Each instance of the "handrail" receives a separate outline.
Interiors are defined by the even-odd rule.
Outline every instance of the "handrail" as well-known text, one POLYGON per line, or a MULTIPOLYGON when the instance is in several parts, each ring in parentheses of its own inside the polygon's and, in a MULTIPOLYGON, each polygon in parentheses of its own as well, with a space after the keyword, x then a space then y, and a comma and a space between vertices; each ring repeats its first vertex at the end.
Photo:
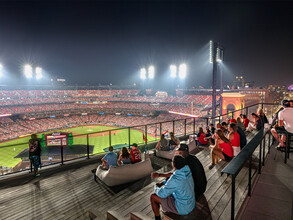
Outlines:
POLYGON ((246 162, 253 153, 259 144, 263 137, 264 132, 262 128, 260 131, 258 131, 256 135, 250 141, 240 152, 235 158, 233 158, 231 162, 221 171, 221 175, 223 175, 225 173, 229 175, 236 176, 237 176, 240 171, 245 164, 246 162))
POLYGON ((235 180, 237 176, 242 169, 246 162, 249 160, 249 164, 248 185, 248 196, 251 196, 251 186, 252 174, 251 176, 252 170, 252 155, 258 146, 260 146, 259 150, 258 165, 258 174, 261 174, 261 170, 262 166, 264 166, 265 159, 266 137, 268 134, 268 154, 270 151, 270 140, 271 134, 270 129, 264 131, 264 129, 260 129, 262 130, 258 131, 251 141, 247 144, 233 160, 220 172, 222 176, 225 172, 228 176, 231 175, 232 179, 232 184, 231 191, 232 189, 231 202, 231 219, 234 220, 235 216, 235 180))

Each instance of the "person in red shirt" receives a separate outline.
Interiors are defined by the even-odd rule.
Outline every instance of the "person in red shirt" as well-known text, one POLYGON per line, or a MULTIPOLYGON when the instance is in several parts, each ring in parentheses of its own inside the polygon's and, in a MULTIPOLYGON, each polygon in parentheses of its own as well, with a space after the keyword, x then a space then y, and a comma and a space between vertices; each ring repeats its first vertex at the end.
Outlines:
POLYGON ((225 137, 224 132, 220 129, 219 128, 216 132, 215 139, 215 145, 211 146, 210 145, 211 152, 211 156, 212 162, 210 166, 209 165, 209 169, 211 169, 213 168, 215 164, 219 162, 219 158, 223 160, 227 160, 228 161, 232 159, 233 157, 233 150, 231 144, 231 142, 225 137))
POLYGON ((249 120, 246 115, 242 115, 244 127, 246 129, 248 126, 250 121, 249 120))
POLYGON ((229 126, 229 130, 228 139, 230 140, 232 147, 233 151, 233 155, 234 157, 237 156, 240 151, 240 136, 238 132, 237 131, 237 125, 234 123, 230 123, 229 126))
POLYGON ((130 152, 131 156, 131 162, 133 163, 140 162, 141 160, 141 151, 137 148, 137 144, 133 144, 132 148, 130 152))
POLYGON ((200 146, 204 146, 208 145, 209 142, 206 140, 206 134, 204 132, 202 127, 199 127, 199 133, 197 135, 198 145, 200 146))

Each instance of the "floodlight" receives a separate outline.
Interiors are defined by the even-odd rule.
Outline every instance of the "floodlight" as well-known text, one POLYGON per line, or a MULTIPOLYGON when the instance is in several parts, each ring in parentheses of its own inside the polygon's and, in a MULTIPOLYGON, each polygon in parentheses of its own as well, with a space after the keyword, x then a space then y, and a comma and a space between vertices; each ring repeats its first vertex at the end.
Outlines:
POLYGON ((216 58, 217 62, 222 62, 223 60, 223 48, 219 47, 217 47, 217 49, 216 58))
POLYGON ((41 79, 42 77, 42 68, 40 67, 36 67, 35 70, 36 75, 36 79, 41 79))
POLYGON ((175 65, 170 65, 171 78, 176 78, 177 70, 177 66, 175 65))
POLYGON ((180 64, 179 69, 179 77, 182 79, 186 77, 186 73, 187 69, 186 64, 180 64))
POLYGON ((210 52, 209 61, 212 65, 213 61, 213 50, 214 44, 212 40, 210 40, 210 52))
POLYGON ((151 79, 153 79, 155 74, 155 70, 153 66, 149 66, 148 71, 148 77, 151 79))
POLYGON ((144 80, 146 79, 146 69, 145 68, 141 68, 140 73, 140 78, 144 80))
POLYGON ((1 63, 0 62, 0 79, 3 75, 2 71, 3 67, 1 63))
POLYGON ((33 70, 31 65, 28 64, 24 66, 24 73, 27 79, 28 78, 32 78, 33 74, 33 70))

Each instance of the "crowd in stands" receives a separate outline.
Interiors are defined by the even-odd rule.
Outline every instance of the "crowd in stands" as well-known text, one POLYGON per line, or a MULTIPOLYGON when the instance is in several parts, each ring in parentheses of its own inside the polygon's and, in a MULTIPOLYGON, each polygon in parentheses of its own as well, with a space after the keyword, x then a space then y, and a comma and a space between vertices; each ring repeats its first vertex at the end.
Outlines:
MULTIPOLYGON (((177 119, 184 119, 184 116, 169 114, 161 114, 157 117, 131 116, 124 115, 106 114, 102 115, 94 114, 90 114, 88 115, 73 115, 66 117, 43 118, 31 120, 27 119, 22 119, 18 118, 13 120, 8 117, 4 117, 0 118, 0 141, 8 140, 32 133, 40 133, 46 131, 69 128, 77 126, 89 125, 93 125, 100 124, 113 126, 118 127, 128 127, 148 124, 153 123, 157 123, 157 124, 148 126, 147 129, 148 133, 155 135, 159 135, 159 122, 172 120, 177 119)), ((176 128, 179 134, 184 132, 184 120, 183 120, 176 122, 176 128)), ((162 123, 162 131, 169 131, 173 129, 172 126, 173 126, 172 122, 168 123, 162 123)), ((135 129, 144 131, 146 126, 140 126, 135 129)), ((191 132, 189 125, 187 131, 187 132, 191 132)))

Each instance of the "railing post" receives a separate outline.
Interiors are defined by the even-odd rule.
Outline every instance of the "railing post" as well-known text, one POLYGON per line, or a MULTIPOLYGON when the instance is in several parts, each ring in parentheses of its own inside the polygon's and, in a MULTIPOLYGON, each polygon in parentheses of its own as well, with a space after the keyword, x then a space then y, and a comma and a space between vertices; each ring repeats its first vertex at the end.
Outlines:
POLYGON ((173 132, 175 135, 175 121, 173 119, 173 132))
POLYGON ((130 132, 130 127, 128 127, 128 133, 129 143, 129 147, 130 149, 131 142, 131 138, 130 134, 131 130, 130 132))
POLYGON ((162 123, 160 121, 160 136, 161 138, 162 130, 162 123))
POLYGON ((263 139, 263 160, 262 164, 264 167, 265 163, 265 155, 266 141, 266 133, 263 139))
POLYGON ((193 118, 193 134, 195 134, 195 118, 193 118))
MULTIPOLYGON (((206 127, 207 127, 209 123, 208 124, 209 120, 207 117, 206 122, 206 127)), ((214 120, 214 119, 213 118, 213 120, 214 120)))
POLYGON ((87 159, 90 159, 89 154, 89 135, 87 133, 87 159))
POLYGON ((185 121, 185 125, 184 128, 185 128, 184 132, 184 136, 186 136, 186 125, 187 119, 183 120, 185 121))
POLYGON ((145 125, 145 145, 147 148, 147 125, 145 125))
POLYGON ((109 146, 112 146, 111 139, 111 130, 109 130, 109 146))
POLYGON ((268 154, 270 154, 271 142, 271 135, 269 131, 268 136, 268 154))
POLYGON ((248 107, 245 108, 246 112, 245 110, 246 113, 245 114, 248 118, 248 107))
POLYGON ((234 217, 235 213, 234 215, 235 209, 234 211, 235 207, 235 177, 236 176, 232 175, 232 191, 231 206, 231 220, 234 220, 234 217))
POLYGON ((250 156, 249 163, 249 173, 248 188, 248 196, 251 196, 251 177, 252 163, 252 156, 250 156))
POLYGON ((262 165, 261 161, 262 153, 262 140, 261 140, 259 148, 259 168, 258 173, 261 174, 261 169, 262 165))
POLYGON ((62 138, 61 141, 61 165, 65 164, 64 163, 63 158, 63 147, 62 138))

